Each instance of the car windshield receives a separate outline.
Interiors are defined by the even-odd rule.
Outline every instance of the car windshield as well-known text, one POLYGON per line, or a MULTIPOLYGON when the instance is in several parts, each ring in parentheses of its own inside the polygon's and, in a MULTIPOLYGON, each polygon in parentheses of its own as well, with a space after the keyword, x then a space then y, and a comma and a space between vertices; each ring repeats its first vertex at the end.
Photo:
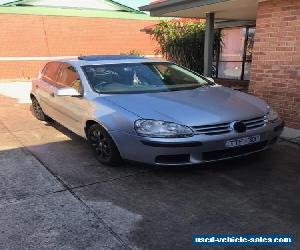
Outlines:
POLYGON ((82 66, 88 80, 94 91, 105 94, 139 93, 175 91, 182 90, 193 89, 214 84, 203 77, 192 72, 175 64, 164 62, 152 62, 150 63, 126 63, 118 64, 96 65, 92 65, 82 66))

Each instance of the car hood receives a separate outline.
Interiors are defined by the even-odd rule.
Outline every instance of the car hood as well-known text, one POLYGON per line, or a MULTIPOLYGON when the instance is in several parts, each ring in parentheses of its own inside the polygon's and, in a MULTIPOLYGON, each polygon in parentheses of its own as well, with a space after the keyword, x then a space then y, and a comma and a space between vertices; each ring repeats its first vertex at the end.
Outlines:
POLYGON ((154 93, 132 94, 117 94, 104 97, 108 100, 133 113, 142 118, 168 121, 191 126, 229 122, 237 120, 243 120, 263 116, 267 111, 267 106, 265 102, 258 98, 239 91, 236 91, 220 86, 214 87, 206 87, 189 90, 154 93))

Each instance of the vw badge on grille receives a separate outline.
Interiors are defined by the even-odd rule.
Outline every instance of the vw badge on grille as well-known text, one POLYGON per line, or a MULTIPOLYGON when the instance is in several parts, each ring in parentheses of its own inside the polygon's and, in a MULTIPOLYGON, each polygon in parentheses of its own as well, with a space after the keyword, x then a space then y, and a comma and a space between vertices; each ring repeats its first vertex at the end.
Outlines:
POLYGON ((231 126, 236 132, 241 133, 245 132, 247 128, 245 124, 243 122, 239 121, 234 121, 236 122, 232 122, 231 125, 231 126))

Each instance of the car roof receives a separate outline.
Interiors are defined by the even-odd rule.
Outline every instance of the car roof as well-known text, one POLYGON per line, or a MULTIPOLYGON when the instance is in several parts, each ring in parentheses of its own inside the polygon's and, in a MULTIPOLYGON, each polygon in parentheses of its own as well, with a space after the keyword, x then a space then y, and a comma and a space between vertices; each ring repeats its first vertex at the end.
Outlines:
POLYGON ((145 58, 141 56, 129 55, 90 55, 88 56, 80 56, 79 55, 78 60, 91 61, 111 60, 116 60, 133 59, 141 59, 145 58))
POLYGON ((78 57, 79 58, 59 60, 62 62, 68 63, 75 66, 94 65, 114 64, 129 63, 135 63, 156 62, 167 62, 166 60, 149 58, 141 56, 123 55, 90 55, 88 56, 80 56, 78 57))

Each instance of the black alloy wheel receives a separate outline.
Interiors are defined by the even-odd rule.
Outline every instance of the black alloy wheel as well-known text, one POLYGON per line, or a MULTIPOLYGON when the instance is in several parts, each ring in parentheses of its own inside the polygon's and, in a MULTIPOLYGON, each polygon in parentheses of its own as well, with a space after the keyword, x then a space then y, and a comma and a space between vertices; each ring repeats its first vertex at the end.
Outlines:
POLYGON ((120 163, 121 163, 121 159, 120 154, 117 148, 117 147, 111 137, 103 127, 98 124, 94 124, 88 128, 88 139, 91 146, 99 162, 104 164, 107 165, 114 166, 120 163))

